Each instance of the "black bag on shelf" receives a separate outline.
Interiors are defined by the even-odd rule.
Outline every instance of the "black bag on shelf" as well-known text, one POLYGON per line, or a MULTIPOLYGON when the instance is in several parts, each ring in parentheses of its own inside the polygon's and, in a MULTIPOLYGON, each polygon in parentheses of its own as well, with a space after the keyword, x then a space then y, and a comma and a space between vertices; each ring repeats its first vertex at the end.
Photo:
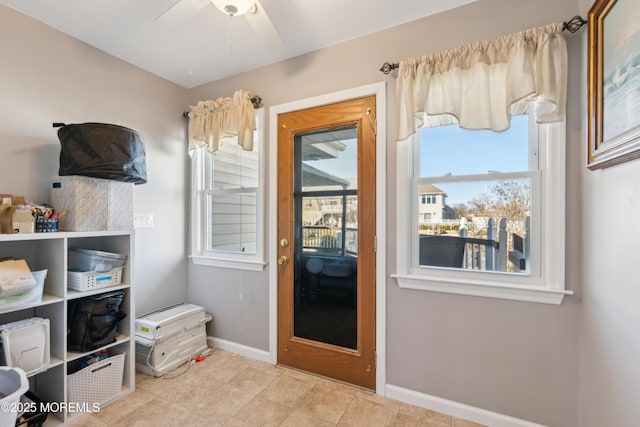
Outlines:
POLYGON ((42 427, 48 416, 48 412, 44 412, 44 408, 43 401, 34 393, 29 390, 19 398, 23 408, 28 408, 20 415, 16 419, 15 427, 42 427))
POLYGON ((61 145, 59 172, 59 176, 77 175, 142 184, 147 183, 146 156, 143 136, 131 129, 113 124, 93 123, 75 124, 53 123, 53 127, 59 127, 57 134, 61 145))
POLYGON ((69 351, 84 352, 91 351, 116 341, 118 323, 127 316, 120 310, 125 294, 124 290, 112 292, 72 300, 68 304, 68 329, 67 346, 69 351))

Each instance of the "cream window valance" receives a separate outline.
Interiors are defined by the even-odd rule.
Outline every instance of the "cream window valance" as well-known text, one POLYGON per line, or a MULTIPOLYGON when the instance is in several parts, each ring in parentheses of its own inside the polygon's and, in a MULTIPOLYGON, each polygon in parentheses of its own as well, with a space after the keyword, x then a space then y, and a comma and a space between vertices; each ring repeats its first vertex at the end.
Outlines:
POLYGON ((527 113, 532 107, 537 123, 563 120, 565 114, 567 75, 567 51, 566 42, 562 34, 562 24, 551 24, 495 39, 418 57, 406 59, 400 62, 397 82, 398 118, 398 140, 406 139, 420 127, 430 127, 456 123, 466 129, 489 129, 500 131, 509 129, 511 115, 527 113))
POLYGON ((209 152, 217 151, 224 136, 237 136, 238 143, 245 150, 253 150, 253 134, 255 126, 254 113, 254 108, 247 91, 237 90, 231 98, 219 98, 215 100, 199 101, 196 106, 192 106, 188 114, 189 120, 188 132, 189 144, 189 153, 199 147, 206 145, 209 152))

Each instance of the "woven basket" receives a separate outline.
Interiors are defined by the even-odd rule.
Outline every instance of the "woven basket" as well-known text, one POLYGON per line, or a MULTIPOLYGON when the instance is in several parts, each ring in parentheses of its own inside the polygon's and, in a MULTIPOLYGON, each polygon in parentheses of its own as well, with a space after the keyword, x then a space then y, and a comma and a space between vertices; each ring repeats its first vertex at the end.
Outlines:
POLYGON ((67 376, 68 392, 68 402, 86 403, 90 405, 95 403, 102 404, 110 400, 121 392, 123 380, 125 354, 121 353, 109 357, 84 368, 81 370, 67 376))

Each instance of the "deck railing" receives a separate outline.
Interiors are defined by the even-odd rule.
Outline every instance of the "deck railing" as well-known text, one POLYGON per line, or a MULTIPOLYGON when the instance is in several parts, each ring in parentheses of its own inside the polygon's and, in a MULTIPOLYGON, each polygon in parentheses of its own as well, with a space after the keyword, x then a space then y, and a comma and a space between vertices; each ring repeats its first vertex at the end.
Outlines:
POLYGON ((303 248, 317 250, 333 252, 344 252, 353 254, 357 253, 358 230, 354 227, 345 227, 345 233, 342 237, 342 228, 333 228, 326 226, 304 226, 302 229, 303 248))
MULTIPOLYGON (((456 225, 459 229, 458 236, 450 236, 461 240, 464 247, 464 253, 462 257, 462 262, 459 268, 476 270, 497 271, 507 271, 518 272, 527 270, 530 253, 530 220, 527 216, 522 227, 522 236, 508 229, 508 222, 506 218, 499 219, 489 218, 486 222, 486 231, 483 227, 483 232, 486 232, 486 237, 480 237, 470 236, 469 225, 465 217, 460 219, 456 225)), ((443 225, 438 223, 429 225, 436 229, 443 225)), ((449 228, 452 224, 449 220, 445 225, 449 228)), ((435 248, 429 250, 438 250, 435 248)))
POLYGON ((466 240, 465 256, 463 262, 463 268, 493 271, 511 271, 518 272, 526 270, 529 258, 530 242, 530 217, 525 217, 524 230, 523 236, 511 232, 511 244, 509 244, 509 233, 507 229, 507 218, 501 218, 497 221, 493 218, 489 218, 487 222, 486 239, 472 238, 467 237, 468 230, 466 217, 460 220, 460 237, 466 240), (508 266, 508 261, 512 262, 508 266))

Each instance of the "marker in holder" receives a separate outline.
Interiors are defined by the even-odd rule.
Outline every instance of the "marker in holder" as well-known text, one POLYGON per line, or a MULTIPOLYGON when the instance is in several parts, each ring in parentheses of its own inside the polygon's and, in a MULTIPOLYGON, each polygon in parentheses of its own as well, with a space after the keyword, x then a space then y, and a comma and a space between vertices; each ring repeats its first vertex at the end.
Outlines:
POLYGON ((47 218, 39 216, 36 219, 36 225, 35 223, 36 232, 58 232, 58 218, 47 218))

